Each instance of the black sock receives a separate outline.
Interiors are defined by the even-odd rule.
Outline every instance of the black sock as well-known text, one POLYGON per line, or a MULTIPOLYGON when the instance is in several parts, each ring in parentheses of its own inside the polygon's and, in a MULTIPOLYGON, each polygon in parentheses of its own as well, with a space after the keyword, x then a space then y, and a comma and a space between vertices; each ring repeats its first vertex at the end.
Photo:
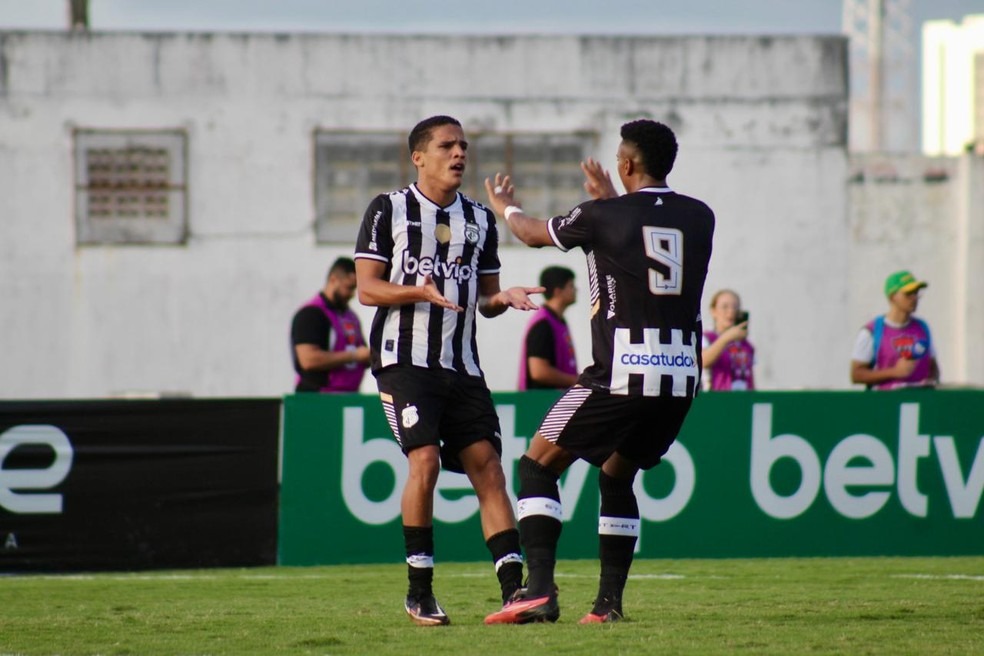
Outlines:
POLYGON ((507 601, 515 591, 521 587, 523 572, 518 529, 509 529, 491 536, 486 543, 488 548, 492 555, 501 589, 503 602, 507 601))
POLYGON ((560 497, 557 483, 558 475, 524 455, 518 464, 521 483, 519 495, 519 527, 523 549, 526 555, 529 578, 527 586, 529 597, 536 597, 553 593, 557 544, 562 530, 560 497))
POLYGON ((432 526, 424 527, 403 526, 409 582, 408 596, 419 597, 432 595, 434 542, 432 526))
POLYGON ((621 601, 629 570, 632 564, 635 546, 638 538, 640 519, 637 501, 632 488, 633 479, 619 479, 609 476, 602 471, 599 475, 599 487, 601 494, 601 503, 599 525, 599 553, 601 568, 596 610, 614 609, 621 613, 621 601), (598 609, 599 605, 608 607, 604 609, 598 609))

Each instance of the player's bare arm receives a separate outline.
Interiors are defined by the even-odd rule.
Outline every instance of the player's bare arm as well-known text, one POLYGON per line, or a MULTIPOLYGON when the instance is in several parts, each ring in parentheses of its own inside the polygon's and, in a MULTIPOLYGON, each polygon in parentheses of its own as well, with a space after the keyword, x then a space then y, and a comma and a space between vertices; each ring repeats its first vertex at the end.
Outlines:
POLYGON ((515 188, 511 181, 510 176, 496 173, 494 182, 487 178, 485 184, 491 205, 498 215, 503 217, 515 236, 527 245, 536 247, 554 245, 550 235, 545 221, 526 215, 514 197, 515 188), (507 214, 507 208, 517 208, 512 210, 507 214))
POLYGON ((464 309, 440 294, 430 275, 424 277, 423 286, 401 285, 392 283, 384 279, 387 264, 378 261, 361 258, 356 260, 356 272, 359 301, 364 305, 382 307, 411 304, 421 302, 427 302, 459 313, 464 309))
POLYGON ((498 274, 482 276, 479 279, 479 294, 478 309, 481 314, 488 318, 500 315, 510 307, 521 310, 536 310, 540 307, 529 298, 530 294, 545 292, 544 287, 512 287, 501 291, 498 274))

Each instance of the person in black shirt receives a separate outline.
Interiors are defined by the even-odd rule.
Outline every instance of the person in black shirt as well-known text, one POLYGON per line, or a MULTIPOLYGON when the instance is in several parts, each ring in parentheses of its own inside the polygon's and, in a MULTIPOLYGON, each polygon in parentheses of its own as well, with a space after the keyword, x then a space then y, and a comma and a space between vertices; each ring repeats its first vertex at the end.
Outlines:
POLYGON ((476 491, 484 536, 494 562, 504 602, 522 585, 522 561, 519 537, 501 463, 501 431, 496 411, 479 362, 475 334, 477 313, 494 318, 509 309, 538 310, 527 294, 543 292, 541 287, 500 289, 496 219, 490 210, 459 193, 467 162, 467 144, 460 122, 448 116, 436 116, 419 122, 409 134, 409 148, 418 179, 409 187, 376 197, 368 206, 356 243, 356 269, 360 302, 378 308, 370 332, 371 364, 389 426, 408 460, 409 472, 401 504, 409 586, 404 608, 412 621, 425 627, 449 624, 448 616, 435 599, 432 588, 434 562, 433 497, 440 468, 465 473, 476 491))
POLYGON ((553 573, 563 518, 557 479, 579 457, 599 468, 600 506, 599 531, 601 569, 598 593, 592 610, 580 620, 583 624, 609 622, 623 618, 622 595, 642 522, 632 484, 638 471, 656 466, 674 441, 699 388, 702 325, 699 309, 712 246, 714 214, 703 202, 674 192, 665 183, 678 151, 675 136, 668 126, 647 119, 623 124, 616 162, 618 175, 627 193, 618 197, 607 173, 594 159, 582 163, 587 189, 595 199, 575 207, 570 213, 544 221, 526 215, 514 199, 514 187, 508 175, 485 181, 491 206, 506 219, 514 235, 529 246, 555 246, 565 251, 579 246, 588 257, 593 362, 547 414, 519 464, 520 486, 518 506, 519 526, 529 574, 528 585, 500 610, 486 618, 486 624, 556 621, 560 613, 553 573))
POLYGON ((545 290, 544 295, 546 301, 528 322, 521 356, 518 390, 567 388, 575 384, 578 372, 575 351, 570 331, 564 318, 565 309, 576 302, 577 294, 574 271, 566 267, 550 266, 541 271, 540 284, 545 290))
POLYGON ((293 365, 296 373, 295 392, 354 392, 358 390, 369 361, 369 350, 365 343, 359 318, 348 306, 356 291, 355 263, 351 258, 340 257, 330 267, 323 289, 296 312, 292 320, 291 335, 293 365))

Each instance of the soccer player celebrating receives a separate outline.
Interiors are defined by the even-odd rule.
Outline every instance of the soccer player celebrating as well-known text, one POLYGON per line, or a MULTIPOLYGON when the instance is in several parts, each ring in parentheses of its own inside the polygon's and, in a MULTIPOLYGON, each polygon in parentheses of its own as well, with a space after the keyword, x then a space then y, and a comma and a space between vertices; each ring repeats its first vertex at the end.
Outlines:
POLYGON ((640 529, 640 516, 632 485, 638 471, 655 467, 674 441, 699 389, 702 324, 700 316, 701 298, 712 247, 715 216, 704 202, 673 192, 665 182, 677 155, 677 142, 671 128, 649 119, 623 124, 617 156, 617 172, 627 194, 617 197, 608 173, 593 159, 582 163, 587 190, 595 200, 582 203, 566 215, 544 221, 526 215, 515 201, 511 179, 498 174, 485 184, 492 207, 505 218, 514 235, 530 247, 555 246, 564 251, 580 246, 588 260, 593 362, 547 414, 520 463, 519 526, 528 569, 528 585, 485 621, 489 624, 556 621, 560 614, 553 571, 563 518, 557 479, 579 457, 600 468, 600 583, 594 606, 580 623, 612 622, 623 618, 622 596, 640 529))
POLYGON ((449 619, 433 594, 434 541, 433 534, 433 496, 440 468, 465 473, 476 491, 484 536, 493 559, 505 602, 522 584, 522 561, 518 534, 501 464, 500 424, 476 352, 476 312, 492 318, 511 308, 538 310, 527 294, 543 292, 542 287, 500 289, 495 214, 458 192, 467 163, 467 144, 460 122, 448 116, 435 116, 419 122, 409 134, 409 146, 418 181, 406 188, 376 197, 368 207, 357 240, 355 258, 359 300, 365 305, 378 307, 370 332, 370 363, 390 427, 408 460, 409 472, 401 502, 409 587, 404 608, 414 623, 426 626, 449 624, 449 619))

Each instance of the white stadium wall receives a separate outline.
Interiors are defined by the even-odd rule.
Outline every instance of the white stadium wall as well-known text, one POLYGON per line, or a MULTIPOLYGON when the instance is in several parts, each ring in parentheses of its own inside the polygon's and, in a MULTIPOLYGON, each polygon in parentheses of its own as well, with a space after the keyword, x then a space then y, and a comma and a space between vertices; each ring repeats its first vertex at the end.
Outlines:
MULTIPOLYGON (((612 166, 621 123, 643 115, 673 125, 682 147, 670 186, 708 202, 717 213, 718 228, 706 295, 723 286, 737 288, 753 316, 751 334, 758 349, 757 378, 768 389, 845 388, 853 335, 865 316, 883 305, 877 289, 906 235, 883 226, 890 240, 859 239, 846 148, 847 97, 846 44, 841 37, 498 37, 0 32, 0 398, 104 397, 136 392, 177 392, 203 396, 279 395, 293 389, 287 337, 292 311, 320 287, 328 264, 355 244, 317 244, 314 236, 313 159, 315 130, 408 130, 418 119, 437 113, 456 115, 470 131, 597 132, 597 158, 612 166), (188 239, 183 245, 76 245, 74 130, 181 129, 187 134, 188 239)), ((920 251, 898 263, 932 279, 924 313, 940 335, 959 344, 958 334, 970 325, 981 335, 981 295, 947 293, 961 273, 948 265, 952 242, 936 237, 932 253, 920 251), (966 327, 952 327, 958 314, 966 327)), ((582 300, 569 311, 580 362, 588 363, 587 276, 582 254, 502 246, 503 285, 534 284, 543 266, 560 263, 576 269, 582 300)), ((492 389, 513 389, 524 314, 512 311, 494 320, 479 319, 480 353, 492 389)), ((946 374, 965 356, 948 344, 941 349, 946 374)), ((981 262, 980 234, 964 256, 981 262)), ((980 365, 961 381, 984 383, 980 365)), ((368 329, 372 310, 357 307, 368 329)), ((375 390, 368 376, 363 391, 375 390)))

